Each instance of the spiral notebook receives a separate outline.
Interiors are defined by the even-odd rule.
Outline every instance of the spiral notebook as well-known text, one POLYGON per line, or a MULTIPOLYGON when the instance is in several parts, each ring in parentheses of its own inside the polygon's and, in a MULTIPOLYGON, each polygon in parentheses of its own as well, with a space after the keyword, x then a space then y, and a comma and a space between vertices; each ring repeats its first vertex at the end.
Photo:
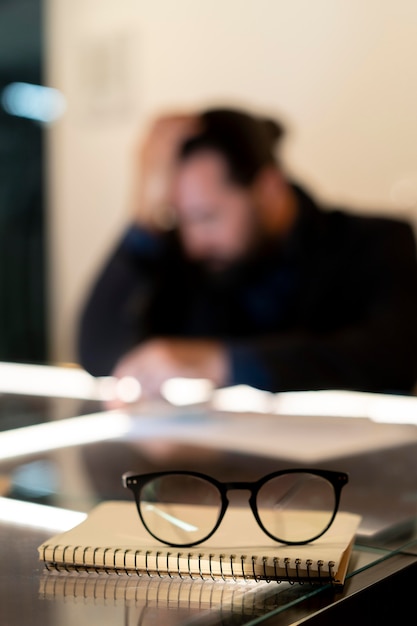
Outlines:
MULTIPOLYGON (((48 570, 133 575, 148 577, 191 578, 231 581, 281 581, 321 583, 331 582, 336 585, 343 585, 360 516, 346 512, 339 512, 329 530, 316 541, 303 545, 284 545, 269 539, 258 526, 249 508, 232 507, 228 509, 221 526, 213 536, 202 544, 191 548, 172 548, 154 540, 141 525, 134 502, 108 501, 97 505, 83 522, 70 530, 53 536, 38 548, 40 558, 48 570)), ((205 515, 204 507, 196 506, 195 516, 205 515)))

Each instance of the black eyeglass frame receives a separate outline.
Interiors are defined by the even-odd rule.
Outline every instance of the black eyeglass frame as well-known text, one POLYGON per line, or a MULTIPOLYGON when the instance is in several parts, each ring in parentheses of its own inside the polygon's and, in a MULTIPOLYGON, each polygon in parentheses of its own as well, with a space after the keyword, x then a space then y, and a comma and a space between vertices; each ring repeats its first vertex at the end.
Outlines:
POLYGON ((289 545, 302 545, 312 542, 325 534, 332 524, 338 511, 342 488, 347 484, 349 477, 347 473, 338 471, 303 468, 294 468, 296 469, 281 470, 270 473, 256 481, 232 482, 222 482, 203 473, 184 470, 165 471, 138 475, 133 472, 127 472, 123 474, 122 479, 123 486, 133 492, 139 516, 143 525, 150 535, 160 542, 173 547, 191 547, 202 543, 211 537, 218 529, 223 519, 229 504, 227 494, 228 490, 248 490, 251 494, 248 501, 253 514, 259 526, 266 535, 275 541, 289 545), (145 485, 155 479, 172 475, 192 476, 206 481, 218 489, 221 499, 221 505, 217 521, 212 530, 204 537, 197 541, 184 544, 177 544, 164 541, 155 535, 145 522, 141 512, 141 492, 145 485), (276 537, 265 528, 258 513, 256 500, 258 493, 262 486, 270 480, 282 475, 297 474, 311 474, 325 479, 332 485, 334 493, 334 508, 333 513, 328 523, 322 531, 309 539, 301 541, 289 541, 276 537))

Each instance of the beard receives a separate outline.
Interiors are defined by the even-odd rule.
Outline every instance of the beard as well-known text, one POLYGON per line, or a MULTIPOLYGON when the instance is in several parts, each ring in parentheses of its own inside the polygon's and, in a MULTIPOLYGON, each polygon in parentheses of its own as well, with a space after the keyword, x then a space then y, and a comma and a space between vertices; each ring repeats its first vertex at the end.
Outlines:
POLYGON ((270 265, 272 258, 276 259, 280 254, 281 245, 277 237, 272 237, 259 228, 252 235, 249 246, 239 255, 232 258, 225 255, 218 254, 208 255, 201 259, 192 261, 192 263, 203 275, 211 284, 223 288, 230 286, 247 283, 255 278, 270 265))

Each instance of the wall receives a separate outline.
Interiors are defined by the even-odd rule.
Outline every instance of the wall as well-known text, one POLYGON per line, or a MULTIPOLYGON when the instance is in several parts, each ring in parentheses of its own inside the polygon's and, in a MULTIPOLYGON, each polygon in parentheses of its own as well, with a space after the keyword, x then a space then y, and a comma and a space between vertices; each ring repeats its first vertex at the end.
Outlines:
POLYGON ((75 360, 74 331, 80 303, 98 266, 128 220, 128 202, 132 149, 152 116, 161 110, 222 103, 247 105, 278 116, 288 124, 289 135, 285 145, 286 167, 325 201, 345 204, 353 209, 405 215, 417 223, 417 83, 415 79, 417 4, 414 0, 271 0, 98 0, 45 0, 47 17, 47 82, 63 91, 69 104, 65 116, 49 129, 49 173, 48 177, 51 257, 51 358, 55 361, 75 360))

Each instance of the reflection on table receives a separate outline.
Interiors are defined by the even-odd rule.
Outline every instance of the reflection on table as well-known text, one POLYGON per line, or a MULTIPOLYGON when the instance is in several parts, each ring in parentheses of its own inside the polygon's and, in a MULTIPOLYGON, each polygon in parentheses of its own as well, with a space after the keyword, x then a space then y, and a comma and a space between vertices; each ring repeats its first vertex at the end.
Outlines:
MULTIPOLYGON (((417 431, 413 417, 417 399, 329 393, 321 396, 317 395, 297 395, 274 397, 245 389, 231 390, 235 398, 232 408, 211 402, 192 404, 163 402, 134 405, 127 410, 108 412, 97 397, 47 396, 4 392, 0 396, 0 505, 0 612, 5 625, 30 620, 32 624, 81 624, 99 621, 103 624, 185 623, 246 624, 263 615, 284 613, 289 605, 299 604, 299 617, 316 611, 334 601, 334 589, 312 589, 295 585, 258 586, 212 606, 202 601, 167 602, 163 585, 159 601, 154 588, 132 580, 75 577, 46 579, 35 548, 56 530, 72 526, 99 501, 130 498, 121 484, 121 475, 129 469, 138 473, 172 469, 188 469, 203 472, 221 480, 253 480, 275 470, 293 467, 314 467, 349 472, 349 482, 342 496, 341 509, 360 513, 363 518, 343 597, 348 597, 363 568, 381 562, 390 576, 398 561, 413 564, 417 554, 415 524, 417 505, 417 431), (63 513, 63 518, 53 517, 53 511, 63 513), (239 403, 247 393, 243 411, 239 403), (43 511, 43 521, 35 516, 43 511)), ((368 571, 380 571, 375 565, 368 571)))

